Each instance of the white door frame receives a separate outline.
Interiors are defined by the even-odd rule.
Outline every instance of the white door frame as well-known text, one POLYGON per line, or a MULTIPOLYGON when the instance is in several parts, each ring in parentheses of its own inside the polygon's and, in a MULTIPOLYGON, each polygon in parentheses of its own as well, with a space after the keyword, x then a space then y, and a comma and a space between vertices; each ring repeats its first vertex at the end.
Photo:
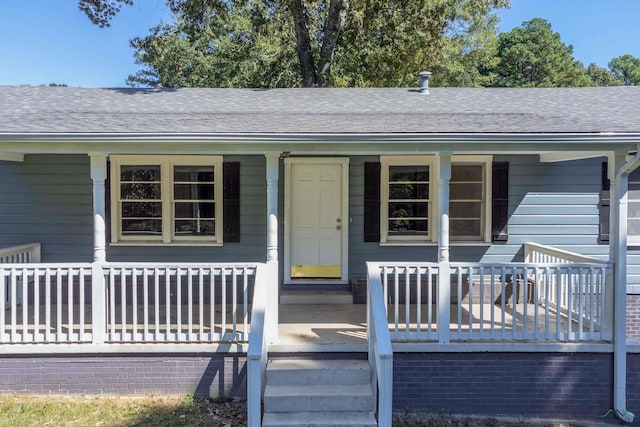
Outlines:
POLYGON ((316 283, 331 284, 348 284, 348 246, 349 224, 350 220, 349 215, 349 158, 343 157, 289 157, 284 159, 285 172, 284 177, 285 182, 284 193, 284 284, 312 284, 316 283), (329 164, 340 165, 342 170, 341 225, 342 237, 341 241, 342 247, 341 275, 340 279, 291 279, 291 224, 290 222, 293 202, 291 196, 291 186, 292 182, 291 177, 293 164, 329 164))

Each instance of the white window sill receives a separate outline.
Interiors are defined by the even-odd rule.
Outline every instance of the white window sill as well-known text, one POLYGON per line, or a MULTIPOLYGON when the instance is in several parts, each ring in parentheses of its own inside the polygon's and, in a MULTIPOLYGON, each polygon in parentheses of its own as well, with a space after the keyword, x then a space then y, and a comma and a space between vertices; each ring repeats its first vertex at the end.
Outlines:
POLYGON ((222 247, 224 243, 210 242, 172 242, 168 243, 160 242, 136 241, 132 241, 130 242, 113 242, 109 243, 109 246, 115 246, 113 247, 122 246, 143 246, 147 247, 151 246, 158 247, 190 247, 194 246, 213 247, 222 247))
MULTIPOLYGON (((407 241, 405 242, 380 242, 379 245, 384 247, 389 246, 407 246, 430 247, 437 247, 439 243, 435 242, 413 242, 407 241)), ((488 247, 492 245, 492 242, 478 241, 459 241, 455 242, 450 242, 449 246, 475 246, 488 247)))

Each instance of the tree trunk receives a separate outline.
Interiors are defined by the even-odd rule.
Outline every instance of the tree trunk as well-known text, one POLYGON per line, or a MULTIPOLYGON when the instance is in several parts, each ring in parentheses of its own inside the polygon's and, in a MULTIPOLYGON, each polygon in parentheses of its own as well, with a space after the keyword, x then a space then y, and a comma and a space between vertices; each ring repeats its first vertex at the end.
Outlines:
POLYGON ((304 0, 292 0, 296 38, 296 44, 301 70, 303 87, 316 87, 318 83, 317 77, 309 33, 307 10, 304 0))
POLYGON ((324 34, 323 41, 320 53, 320 57, 317 76, 318 85, 321 86, 330 79, 330 70, 331 62, 337 43, 339 35, 343 28, 345 23, 346 17, 349 7, 349 0, 331 0, 327 16, 323 30, 324 34))

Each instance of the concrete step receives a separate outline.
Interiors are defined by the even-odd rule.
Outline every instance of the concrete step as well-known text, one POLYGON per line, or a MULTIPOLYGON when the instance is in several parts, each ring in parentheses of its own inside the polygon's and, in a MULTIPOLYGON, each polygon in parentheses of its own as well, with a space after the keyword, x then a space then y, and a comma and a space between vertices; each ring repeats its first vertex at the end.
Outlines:
POLYGON ((263 416, 263 427, 291 426, 310 427, 326 427, 341 426, 364 427, 372 427, 377 425, 375 417, 373 412, 359 412, 350 411, 346 412, 307 412, 285 413, 268 413, 263 416))
POLYGON ((375 407, 372 390, 370 384, 344 385, 314 385, 310 386, 290 385, 271 385, 267 382, 263 401, 265 413, 274 412, 341 412, 346 410, 353 411, 373 411, 375 407))
POLYGON ((353 304, 353 294, 349 291, 326 291, 304 290, 284 290, 280 296, 280 304, 353 304))
POLYGON ((336 384, 347 385, 351 385, 360 384, 365 385, 370 384, 370 368, 367 360, 328 360, 306 359, 271 359, 267 366, 267 384, 274 385, 289 385, 294 384, 302 386, 307 385, 332 385, 336 384))

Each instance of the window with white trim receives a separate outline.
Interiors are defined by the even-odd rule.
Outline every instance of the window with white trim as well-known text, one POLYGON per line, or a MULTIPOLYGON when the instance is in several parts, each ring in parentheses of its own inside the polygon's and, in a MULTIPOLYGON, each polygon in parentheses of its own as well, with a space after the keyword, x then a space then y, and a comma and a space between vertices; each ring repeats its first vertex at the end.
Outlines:
MULTIPOLYGON (((437 242, 437 186, 433 185, 438 179, 435 156, 381 156, 381 184, 380 243, 437 242)), ((449 209, 450 237, 452 241, 490 241, 490 214, 491 156, 453 156, 451 169, 449 209)))
POLYGON ((636 169, 628 175, 628 190, 627 219, 627 233, 628 243, 635 245, 640 244, 640 168, 636 169))
POLYGON ((112 204, 111 209, 112 243, 132 242, 165 244, 194 243, 222 243, 222 156, 111 156, 111 184, 112 204))

